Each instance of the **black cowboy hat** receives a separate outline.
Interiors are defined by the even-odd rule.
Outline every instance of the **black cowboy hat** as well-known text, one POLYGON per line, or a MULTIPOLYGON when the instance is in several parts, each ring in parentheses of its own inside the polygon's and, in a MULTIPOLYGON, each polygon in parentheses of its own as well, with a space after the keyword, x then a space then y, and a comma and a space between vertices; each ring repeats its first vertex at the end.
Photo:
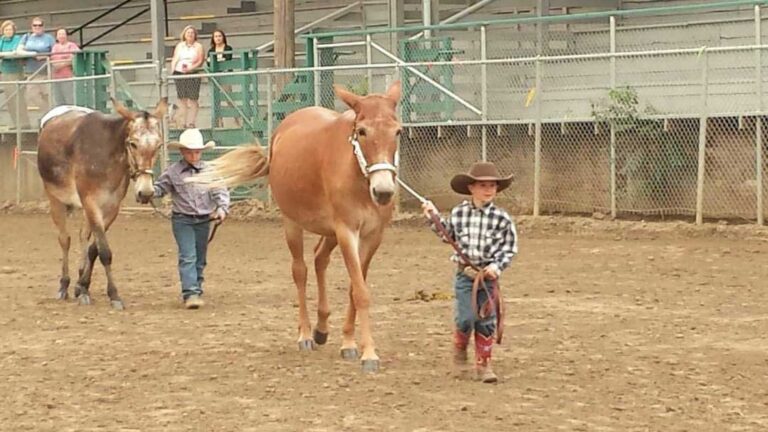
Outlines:
POLYGON ((492 162, 476 162, 470 168, 469 172, 455 175, 450 182, 451 188, 457 193, 465 195, 472 195, 467 186, 473 183, 481 181, 494 181, 498 183, 498 193, 509 187, 515 176, 511 174, 505 177, 500 176, 496 167, 492 162))

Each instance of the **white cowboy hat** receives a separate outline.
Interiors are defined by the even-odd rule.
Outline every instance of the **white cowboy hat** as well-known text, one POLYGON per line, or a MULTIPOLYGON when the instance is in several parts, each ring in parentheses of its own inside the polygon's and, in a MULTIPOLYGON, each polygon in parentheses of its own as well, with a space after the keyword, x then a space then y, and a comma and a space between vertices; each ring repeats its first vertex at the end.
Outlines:
POLYGON ((203 136, 199 129, 193 128, 184 130, 181 134, 178 141, 170 142, 168 144, 168 149, 177 149, 184 148, 192 150, 203 150, 213 148, 215 147, 215 142, 213 141, 204 142, 203 136))

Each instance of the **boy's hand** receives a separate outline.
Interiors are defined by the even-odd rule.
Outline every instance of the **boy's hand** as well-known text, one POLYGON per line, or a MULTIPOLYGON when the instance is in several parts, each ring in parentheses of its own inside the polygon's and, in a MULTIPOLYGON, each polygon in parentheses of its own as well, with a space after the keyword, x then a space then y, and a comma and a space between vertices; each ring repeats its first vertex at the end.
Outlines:
POLYGON ((431 213, 438 214, 439 214, 439 212, 435 205, 430 201, 425 201, 422 205, 423 212, 426 217, 429 218, 431 217, 431 213))
POLYGON ((498 270, 497 270, 495 265, 492 264, 487 266, 483 269, 484 277, 492 280, 496 280, 498 278, 499 274, 498 270))
POLYGON ((219 222, 220 223, 224 221, 226 219, 227 215, 225 211, 221 208, 218 208, 215 215, 214 220, 218 220, 219 222))

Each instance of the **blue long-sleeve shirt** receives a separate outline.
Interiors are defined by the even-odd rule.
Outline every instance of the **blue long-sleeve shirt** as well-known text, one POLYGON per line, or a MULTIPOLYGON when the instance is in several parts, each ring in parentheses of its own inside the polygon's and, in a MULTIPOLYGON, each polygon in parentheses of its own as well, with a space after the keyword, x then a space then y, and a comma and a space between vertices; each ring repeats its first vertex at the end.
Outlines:
POLYGON ((206 164, 203 160, 192 166, 184 160, 180 160, 167 168, 154 183, 155 197, 161 197, 171 193, 172 199, 172 212, 194 216, 204 216, 212 214, 218 207, 228 213, 230 201, 229 191, 225 188, 216 188, 208 190, 203 186, 198 184, 185 182, 184 179, 193 175, 205 168, 206 164))

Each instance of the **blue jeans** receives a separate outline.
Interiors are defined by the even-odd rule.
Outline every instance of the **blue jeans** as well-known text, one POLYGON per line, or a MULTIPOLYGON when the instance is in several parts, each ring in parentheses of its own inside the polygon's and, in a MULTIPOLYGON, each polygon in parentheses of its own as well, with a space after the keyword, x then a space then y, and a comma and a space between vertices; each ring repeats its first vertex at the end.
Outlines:
MULTIPOLYGON (((472 291, 473 279, 460 272, 457 272, 454 283, 455 295, 455 320, 456 328, 463 333, 469 334, 472 330, 487 337, 493 335, 496 329, 496 312, 494 307, 490 315, 482 319, 478 318, 478 314, 472 310, 472 291)), ((478 292, 477 305, 479 310, 488 300, 486 292, 481 286, 478 292)), ((485 282, 489 292, 491 292, 491 281, 486 278, 485 282)))
POLYGON ((206 265, 207 245, 210 223, 208 216, 202 217, 192 217, 184 215, 172 214, 172 229, 178 248, 178 265, 182 294, 184 299, 194 294, 203 295, 202 285, 204 280, 203 273, 206 265))

